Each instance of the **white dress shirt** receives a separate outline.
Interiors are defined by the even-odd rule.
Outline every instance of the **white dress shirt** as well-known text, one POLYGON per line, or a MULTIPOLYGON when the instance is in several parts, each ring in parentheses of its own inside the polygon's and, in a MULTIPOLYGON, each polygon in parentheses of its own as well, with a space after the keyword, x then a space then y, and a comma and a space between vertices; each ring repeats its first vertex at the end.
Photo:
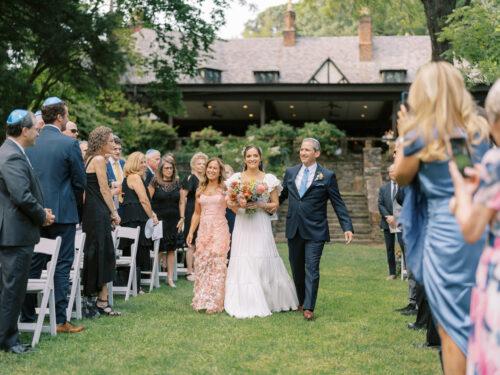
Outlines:
MULTIPOLYGON (((309 173, 308 179, 306 187, 309 188, 312 183, 314 179, 317 167, 317 163, 314 163, 314 164, 308 167, 309 173)), ((298 191, 300 191, 300 187, 302 182, 302 178, 306 167, 305 165, 302 165, 296 178, 295 181, 296 186, 298 191)))

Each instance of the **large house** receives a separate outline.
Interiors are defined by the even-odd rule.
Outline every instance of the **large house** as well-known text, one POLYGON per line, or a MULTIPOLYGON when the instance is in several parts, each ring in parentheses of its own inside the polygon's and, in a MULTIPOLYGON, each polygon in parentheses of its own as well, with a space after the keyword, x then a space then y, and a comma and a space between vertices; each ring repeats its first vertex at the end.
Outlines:
MULTIPOLYGON (((263 124, 270 120, 280 120, 299 126, 305 122, 326 119, 353 136, 378 136, 395 126, 395 117, 402 93, 407 91, 419 67, 431 59, 431 45, 429 36, 372 36, 371 16, 361 17, 357 36, 327 37, 300 37, 295 34, 295 14, 290 3, 284 16, 285 28, 282 38, 259 38, 218 40, 211 46, 211 52, 202 60, 197 78, 185 77, 179 82, 183 97, 186 114, 177 117, 164 114, 165 119, 179 127, 181 134, 210 125, 227 133, 242 134, 249 124, 263 124)), ((147 86, 155 80, 154 73, 136 74, 132 69, 125 79, 131 93, 147 92, 147 86)), ((137 49, 142 55, 154 53, 155 37, 154 31, 142 28, 135 33, 137 49)))

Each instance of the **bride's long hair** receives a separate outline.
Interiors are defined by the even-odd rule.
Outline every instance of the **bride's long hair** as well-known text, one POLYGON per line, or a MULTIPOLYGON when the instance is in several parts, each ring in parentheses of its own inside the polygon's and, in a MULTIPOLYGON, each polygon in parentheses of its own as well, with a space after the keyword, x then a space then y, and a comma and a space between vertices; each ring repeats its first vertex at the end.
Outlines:
POLYGON ((258 153, 261 160, 260 160, 259 164, 258 169, 263 172, 264 171, 262 157, 262 150, 258 147, 254 145, 247 145, 243 151, 243 157, 244 161, 243 166, 243 171, 245 171, 247 170, 247 166, 246 161, 245 162, 247 152, 252 149, 256 149, 258 153))

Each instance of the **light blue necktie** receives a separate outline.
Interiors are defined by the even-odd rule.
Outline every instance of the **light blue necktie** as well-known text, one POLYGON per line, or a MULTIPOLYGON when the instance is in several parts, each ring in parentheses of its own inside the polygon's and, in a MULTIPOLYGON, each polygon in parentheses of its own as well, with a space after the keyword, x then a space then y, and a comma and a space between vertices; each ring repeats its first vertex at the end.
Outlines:
POLYGON ((307 168, 305 168, 302 178, 302 179, 299 192, 301 198, 304 195, 307 189, 308 178, 309 174, 309 169, 307 168))

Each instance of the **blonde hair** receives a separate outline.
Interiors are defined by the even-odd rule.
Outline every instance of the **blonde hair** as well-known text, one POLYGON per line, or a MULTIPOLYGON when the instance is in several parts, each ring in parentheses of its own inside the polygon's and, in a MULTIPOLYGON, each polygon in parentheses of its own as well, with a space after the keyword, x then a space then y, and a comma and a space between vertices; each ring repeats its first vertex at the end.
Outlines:
POLYGON ((499 78, 491 88, 487 96, 485 103, 485 107, 488 118, 491 125, 496 124, 500 119, 500 80, 499 78))
POLYGON ((488 137, 488 127, 485 120, 479 117, 476 112, 475 104, 470 93, 466 90, 463 79, 459 71, 446 61, 427 63, 420 68, 410 88, 408 100, 410 108, 409 114, 401 126, 401 136, 414 130, 416 136, 421 136, 426 145, 419 155, 420 159, 424 161, 443 160, 449 158, 446 151, 449 137, 454 135, 456 128, 460 128, 466 132, 470 142, 477 143, 488 137))
POLYGON ((145 155, 141 152, 137 151, 129 155, 124 166, 124 173, 125 177, 127 177, 132 174, 137 174, 142 176, 143 172, 142 170, 141 172, 141 163, 146 160, 146 159, 145 155))
POLYGON ((192 157, 190 161, 190 165, 191 169, 194 169, 196 161, 199 159, 204 159, 204 160, 207 165, 209 157, 204 153, 202 152, 196 152, 192 157))

